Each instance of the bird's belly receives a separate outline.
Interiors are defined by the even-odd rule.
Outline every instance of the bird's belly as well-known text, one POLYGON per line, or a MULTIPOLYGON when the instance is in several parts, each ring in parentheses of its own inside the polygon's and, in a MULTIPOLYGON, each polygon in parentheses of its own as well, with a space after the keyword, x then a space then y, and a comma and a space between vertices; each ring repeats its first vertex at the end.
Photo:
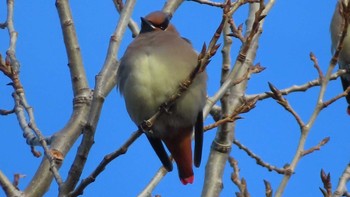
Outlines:
MULTIPOLYGON (((153 70, 148 70, 141 72, 137 72, 137 74, 129 76, 124 88, 126 91, 124 93, 127 109, 131 117, 135 124, 140 125, 143 121, 148 119, 158 111, 161 104, 167 101, 172 94, 174 94, 178 85, 182 80, 177 79, 168 72, 163 72, 161 70, 157 73, 148 72, 153 70)), ((155 135, 161 137, 165 135, 171 129, 172 131, 190 127, 194 125, 197 115, 204 105, 206 97, 205 90, 205 86, 199 87, 199 83, 193 83, 190 87, 176 102, 171 108, 169 112, 163 112, 156 121, 152 129, 155 135)))

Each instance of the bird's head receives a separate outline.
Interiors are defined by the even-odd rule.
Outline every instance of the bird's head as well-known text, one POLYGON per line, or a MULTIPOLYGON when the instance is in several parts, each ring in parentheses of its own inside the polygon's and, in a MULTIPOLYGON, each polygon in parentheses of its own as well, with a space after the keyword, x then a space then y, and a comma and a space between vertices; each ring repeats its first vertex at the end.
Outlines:
POLYGON ((170 15, 165 13, 161 11, 157 11, 153 12, 144 17, 141 17, 141 29, 140 33, 143 33, 155 31, 170 31, 177 32, 175 28, 171 23, 170 25, 170 15))

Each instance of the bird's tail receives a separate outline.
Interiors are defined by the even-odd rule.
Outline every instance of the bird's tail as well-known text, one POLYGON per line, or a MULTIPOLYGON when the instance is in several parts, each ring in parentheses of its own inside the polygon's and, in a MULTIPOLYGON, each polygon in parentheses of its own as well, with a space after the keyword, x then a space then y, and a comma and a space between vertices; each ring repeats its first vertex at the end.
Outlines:
POLYGON ((189 183, 193 183, 194 179, 194 175, 192 165, 192 155, 191 140, 192 128, 190 128, 183 131, 177 132, 180 134, 164 139, 165 143, 173 157, 177 165, 178 169, 179 177, 182 183, 185 185, 189 183))

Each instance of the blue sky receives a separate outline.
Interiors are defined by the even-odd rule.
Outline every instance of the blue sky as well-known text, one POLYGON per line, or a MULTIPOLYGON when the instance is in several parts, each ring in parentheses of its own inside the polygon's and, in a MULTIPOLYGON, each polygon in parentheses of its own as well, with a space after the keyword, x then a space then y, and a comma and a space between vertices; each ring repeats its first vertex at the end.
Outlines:
MULTIPOLYGON (((29 103, 34 109, 37 125, 45 135, 51 135, 64 126, 72 111, 72 94, 66 56, 57 12, 53 1, 39 0, 35 1, 15 1, 15 27, 19 34, 17 45, 17 57, 21 64, 21 78, 29 103)), ((252 76, 248 84, 247 94, 254 94, 268 91, 267 82, 271 82, 278 88, 284 88, 304 83, 316 78, 317 73, 308 57, 311 51, 317 56, 321 68, 325 73, 331 57, 330 44, 329 25, 336 1, 321 1, 311 0, 277 1, 266 19, 255 62, 259 62, 267 69, 261 73, 252 76)), ((287 187, 284 196, 322 196, 318 188, 323 186, 319 175, 321 168, 331 173, 333 188, 335 188, 339 177, 349 160, 349 117, 346 113, 346 99, 341 99, 321 112, 307 140, 306 148, 314 146, 325 137, 331 136, 330 142, 319 151, 305 157, 301 161, 287 187)), ((236 138, 266 161, 279 167, 290 162, 294 154, 300 133, 299 128, 293 117, 274 101, 270 99, 259 102, 251 112, 242 115, 243 119, 237 121, 236 138)), ((143 135, 132 146, 126 154, 113 161, 97 179, 84 191, 84 196, 135 196, 143 189, 161 164, 143 135)), ((71 1, 71 7, 90 88, 94 88, 94 78, 103 65, 110 36, 114 30, 119 16, 114 7, 112 1, 95 1, 85 2, 71 1)), ((83 175, 84 178, 97 166, 103 156, 119 148, 136 128, 128 116, 122 98, 117 91, 112 91, 106 99, 98 126, 94 144, 88 159, 83 175)), ((0 117, 0 147, 2 151, 1 170, 12 179, 14 173, 26 174, 26 177, 20 180, 19 188, 24 189, 30 180, 41 160, 32 156, 26 144, 14 115, 0 117)), ((191 40, 196 50, 200 50, 203 43, 209 41, 221 18, 221 9, 190 2, 184 2, 174 16, 172 22, 183 36, 191 40)), ((153 193, 165 196, 199 196, 202 188, 205 165, 208 158, 211 143, 215 135, 216 129, 206 133, 201 167, 195 170, 195 184, 184 187, 178 179, 176 170, 166 176, 153 193)), ((254 196, 264 196, 263 178, 269 181, 275 191, 283 177, 258 165, 241 150, 234 146, 231 153, 239 161, 240 175, 247 180, 249 192, 254 196)), ((286 97, 305 122, 309 119, 315 105, 319 88, 315 87, 305 93, 294 93, 286 97)), ((209 79, 208 95, 213 95, 218 88, 221 70, 221 55, 219 51, 208 67, 209 79)), ((164 0, 138 1, 133 14, 134 20, 139 23, 139 17, 162 8, 164 0)), ((10 109, 13 107, 12 88, 5 85, 10 81, 4 76, 0 75, 0 108, 10 109)), ((237 189, 230 180, 231 169, 228 165, 225 170, 223 196, 233 196, 237 189)), ((331 98, 342 91, 339 79, 330 83, 326 95, 327 100, 331 98)), ((60 171, 61 175, 65 177, 77 148, 75 145, 67 156, 60 171)), ((0 30, 0 53, 4 56, 8 46, 7 30, 0 30)), ((130 31, 127 30, 117 57, 122 57, 126 47, 132 40, 130 31)), ((244 23, 247 13, 246 5, 233 16, 237 24, 244 23)), ((232 54, 232 59, 236 57, 241 42, 234 39, 232 54)), ((0 21, 4 21, 6 16, 5 1, 0 3, 0 21)), ((46 196, 57 196, 57 186, 54 182, 46 196)), ((207 118, 206 124, 212 123, 212 118, 207 118)))

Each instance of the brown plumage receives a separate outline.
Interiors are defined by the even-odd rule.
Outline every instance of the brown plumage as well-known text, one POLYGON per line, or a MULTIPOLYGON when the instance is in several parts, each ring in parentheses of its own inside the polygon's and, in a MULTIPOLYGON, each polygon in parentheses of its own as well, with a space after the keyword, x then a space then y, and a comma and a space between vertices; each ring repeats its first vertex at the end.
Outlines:
MULTIPOLYGON (((169 16, 163 12, 157 11, 146 16, 145 18, 141 18, 142 22, 140 34, 128 47, 121 61, 117 79, 119 90, 124 96, 128 112, 131 118, 138 126, 145 120, 146 120, 156 113, 162 103, 168 100, 169 96, 175 93, 177 87, 189 74, 194 69, 197 64, 197 55, 189 42, 180 37, 174 26, 169 23, 169 16)), ((163 140, 173 157, 177 165, 180 179, 183 184, 192 183, 194 179, 192 165, 192 157, 191 138, 193 131, 193 127, 195 127, 195 145, 194 162, 197 167, 200 165, 203 139, 203 120, 202 109, 206 100, 206 73, 204 72, 198 75, 190 87, 176 102, 172 107, 170 113, 164 112, 159 116, 154 125, 151 132, 146 132, 147 138, 166 169, 172 171, 172 165, 162 143, 163 140)))

